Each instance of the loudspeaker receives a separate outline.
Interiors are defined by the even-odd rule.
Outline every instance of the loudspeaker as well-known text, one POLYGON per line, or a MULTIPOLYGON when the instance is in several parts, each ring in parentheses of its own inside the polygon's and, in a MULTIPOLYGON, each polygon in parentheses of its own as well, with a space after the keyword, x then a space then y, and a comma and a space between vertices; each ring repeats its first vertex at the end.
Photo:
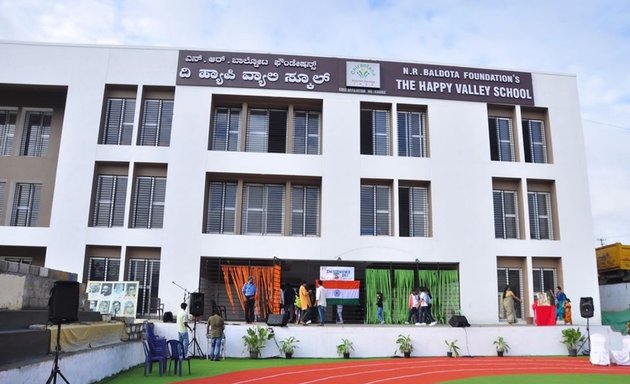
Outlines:
POLYGON ((449 324, 453 327, 467 327, 471 326, 467 320, 465 316, 458 315, 454 315, 449 319, 449 324))
POLYGON ((285 314, 269 314, 266 321, 267 325, 272 326, 286 326, 288 322, 288 316, 285 314))
POLYGON ((71 281, 55 281, 53 286, 50 292, 50 296, 48 304, 48 320, 54 324, 63 324, 72 323, 78 321, 79 297, 79 283, 71 281))
POLYGON ((580 313, 583 318, 589 318, 593 317, 594 308, 593 299, 592 297, 583 297, 581 298, 580 299, 580 313))
POLYGON ((173 312, 168 311, 164 313, 163 318, 163 322, 166 323, 170 323, 174 322, 173 312))
POLYGON ((189 311, 191 315, 196 317, 198 316, 202 316, 204 311, 204 293, 194 292, 190 294, 190 307, 189 311))

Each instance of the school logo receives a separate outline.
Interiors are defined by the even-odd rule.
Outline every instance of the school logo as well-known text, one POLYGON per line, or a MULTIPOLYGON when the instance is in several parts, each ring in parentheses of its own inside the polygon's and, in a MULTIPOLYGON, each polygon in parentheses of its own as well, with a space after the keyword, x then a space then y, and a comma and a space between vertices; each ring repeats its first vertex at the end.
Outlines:
POLYGON ((360 62, 354 62, 348 61, 346 64, 346 87, 365 88, 380 88, 380 64, 376 63, 360 62))

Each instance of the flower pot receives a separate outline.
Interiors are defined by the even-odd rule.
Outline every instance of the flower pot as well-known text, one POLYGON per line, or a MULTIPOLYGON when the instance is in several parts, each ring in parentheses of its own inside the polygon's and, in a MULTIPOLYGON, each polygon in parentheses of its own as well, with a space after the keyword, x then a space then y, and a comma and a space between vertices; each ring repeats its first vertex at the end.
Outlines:
POLYGON ((259 353, 258 351, 249 351, 250 358, 253 359, 258 359, 259 353))
POLYGON ((410 358, 411 352, 409 351, 405 351, 407 352, 403 352, 404 357, 406 358, 410 358))
POLYGON ((497 356, 502 357, 503 357, 504 353, 504 351, 497 351, 497 356))
POLYGON ((525 317, 526 324, 529 325, 533 325, 533 317, 525 317))
POLYGON ((345 359, 349 359, 350 357, 350 353, 348 352, 344 353, 343 354, 343 358, 345 359))
POLYGON ((293 355, 293 353, 291 352, 286 352, 285 355, 286 359, 291 359, 293 355))
POLYGON ((447 357, 453 357, 453 353, 449 351, 448 353, 447 351, 447 357))
POLYGON ((569 356, 574 357, 578 356, 577 355, 577 349, 569 349, 569 356))

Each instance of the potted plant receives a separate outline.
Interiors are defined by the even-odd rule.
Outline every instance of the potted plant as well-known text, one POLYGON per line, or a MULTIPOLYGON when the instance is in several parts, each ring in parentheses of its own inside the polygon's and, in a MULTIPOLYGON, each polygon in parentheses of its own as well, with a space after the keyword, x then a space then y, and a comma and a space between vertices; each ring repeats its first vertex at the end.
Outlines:
POLYGON ((585 339, 584 338, 580 331, 577 327, 575 328, 567 328, 562 330, 562 340, 561 342, 567 346, 569 352, 569 356, 573 356, 573 357, 577 356, 577 344, 585 339))
POLYGON ((245 345, 248 350, 250 354, 250 358, 258 358, 267 341, 274 337, 273 331, 268 328, 258 326, 249 328, 247 330, 247 334, 242 337, 245 345))
POLYGON ((350 351, 353 350, 353 344, 351 340, 345 338, 341 340, 341 343, 336 346, 337 351, 338 355, 342 356, 346 359, 350 357, 350 351))
POLYGON ((458 357, 460 356, 459 351, 460 348, 457 344, 457 340, 450 341, 446 340, 445 341, 445 342, 448 348, 447 355, 449 357, 458 357))
POLYGON ((497 356, 502 357, 504 353, 504 352, 508 352, 510 347, 504 339, 504 338, 500 336, 492 343, 496 346, 497 356))
POLYGON ((292 358, 294 351, 297 347, 296 343, 300 341, 293 336, 290 336, 280 341, 280 350, 284 353, 286 358, 288 359, 292 358))
POLYGON ((404 336, 406 335, 399 334, 397 339, 396 342, 398 345, 398 349, 402 354, 403 352, 404 357, 409 358, 411 353, 413 349, 413 347, 410 335, 404 336))

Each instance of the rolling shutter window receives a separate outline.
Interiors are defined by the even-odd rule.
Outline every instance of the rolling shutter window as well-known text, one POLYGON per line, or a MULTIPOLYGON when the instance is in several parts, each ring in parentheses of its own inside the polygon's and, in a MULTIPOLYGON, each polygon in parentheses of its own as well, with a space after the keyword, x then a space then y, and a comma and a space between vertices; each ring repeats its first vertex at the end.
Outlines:
POLYGON ((296 236, 319 236, 319 231, 320 194, 320 186, 292 186, 292 200, 291 235, 296 236))
POLYGON ((132 228, 162 228, 163 224, 164 207, 165 197, 166 179, 161 177, 137 177, 136 182, 136 189, 134 197, 134 204, 132 224, 132 228))
POLYGON ((508 239, 517 239, 519 236, 519 225, 518 212, 517 195, 516 191, 493 190, 494 217, 495 231, 495 238, 508 239))
POLYGON ((320 154, 320 113, 311 111, 296 111, 294 115, 294 130, 293 153, 300 154, 320 154))
POLYGON ((0 181, 0 218, 3 218, 4 198, 6 186, 6 182, 2 181, 0 181))
POLYGON ((214 125, 211 148, 212 150, 233 151, 237 151, 239 147, 240 115, 242 109, 236 108, 219 107, 215 109, 214 120, 214 125))
POLYGON ((540 120, 522 120, 523 136, 525 151, 525 161, 531 163, 547 163, 547 147, 545 135, 544 121, 540 120))
POLYGON ((246 151, 253 152, 286 153, 287 112, 288 111, 282 110, 252 109, 249 112, 247 134, 246 151))
POLYGON ((361 230, 361 235, 370 235, 375 236, 391 234, 391 190, 389 186, 375 185, 361 185, 361 220, 360 224, 361 230))
POLYGON ((532 270, 533 280, 533 288, 535 293, 542 292, 547 292, 550 290, 554 290, 557 285, 557 272, 555 268, 536 268, 532 270))
POLYGON ((119 281, 120 260, 115 258, 90 257, 88 263, 88 281, 119 281))
MULTIPOLYGON (((522 270, 517 268, 498 268, 497 271, 498 295, 499 315, 499 319, 505 319, 505 317, 502 305, 502 297, 503 291, 507 285, 509 285, 514 294, 519 298, 524 299, 522 294, 524 291, 522 275, 522 270)), ((524 300, 519 302, 515 300, 515 310, 517 318, 523 318, 524 300)))
POLYGON ((399 231, 401 237, 424 237, 428 236, 428 189, 425 187, 399 187, 399 231))
POLYGON ((12 155, 15 132, 17 115, 16 111, 12 110, 0 110, 0 156, 8 156, 12 155))
POLYGON ((398 112, 398 155, 405 157, 425 157, 426 152, 425 143, 424 113, 416 112, 398 112))
POLYGON ((15 226, 32 227, 37 226, 37 222, 40 204, 41 184, 29 183, 17 183, 15 189, 15 193, 11 218, 10 225, 15 226))
POLYGON ((133 127, 133 123, 135 111, 135 99, 131 99, 107 98, 105 119, 101 144, 120 145, 130 145, 133 127))
POLYGON ((542 239, 553 240, 553 233, 551 211, 551 197, 549 192, 528 192, 528 201, 530 225, 530 237, 533 239, 542 239))
POLYGON ((139 145, 144 146, 169 146, 172 125, 173 111, 173 100, 151 100, 147 99, 144 103, 142 124, 139 136, 139 145))
POLYGON ((98 175, 92 226, 99 227, 119 227, 123 226, 125 209, 125 204, 127 181, 127 176, 102 175, 98 175))
POLYGON ((507 118, 489 118, 489 129, 491 149, 491 159, 495 161, 514 161, 515 159, 513 140, 512 123, 511 119, 507 118))
POLYGON ((244 209, 242 221, 243 234, 257 234, 261 235, 276 234, 282 234, 284 219, 284 185, 278 185, 266 184, 262 185, 254 184, 245 185, 244 198, 244 209))
POLYGON ((211 182, 208 187, 208 199, 207 197, 208 210, 206 220, 206 233, 214 233, 231 234, 235 233, 236 201, 237 183, 215 182, 211 182))
POLYGON ((149 313, 150 307, 150 298, 158 298, 158 293, 160 269, 160 260, 144 259, 129 259, 127 281, 138 281, 139 283, 137 306, 137 313, 145 315, 149 313))
POLYGON ((21 156, 43 157, 47 156, 49 143, 52 117, 52 113, 48 112, 27 112, 24 130, 22 138, 20 153, 21 156))

